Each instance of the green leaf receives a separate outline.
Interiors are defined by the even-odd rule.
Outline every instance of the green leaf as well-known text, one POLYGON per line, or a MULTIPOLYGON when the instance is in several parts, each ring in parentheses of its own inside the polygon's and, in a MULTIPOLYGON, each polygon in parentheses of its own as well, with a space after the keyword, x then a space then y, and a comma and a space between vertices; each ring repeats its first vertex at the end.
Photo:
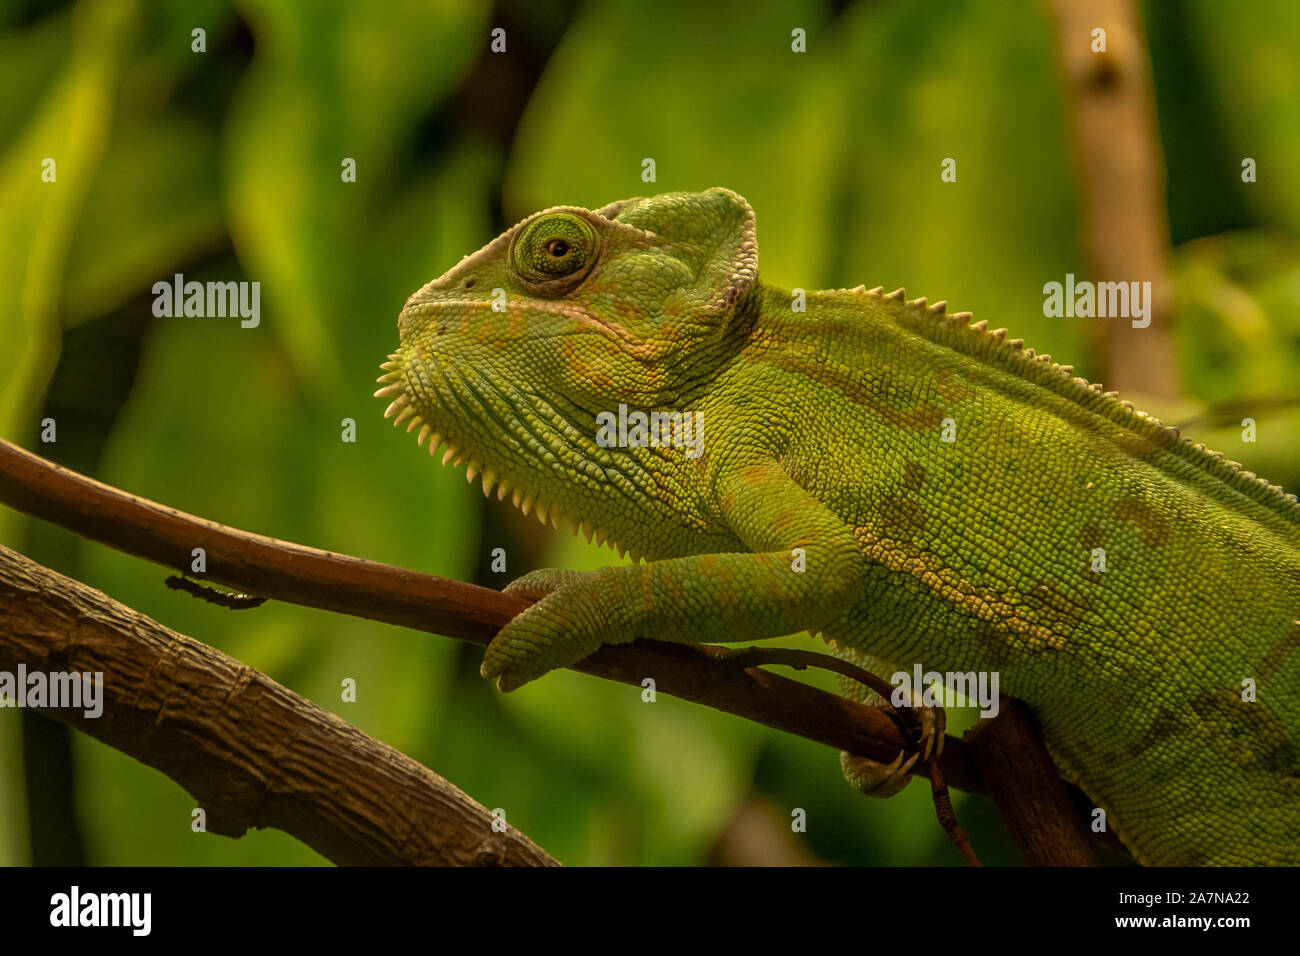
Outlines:
POLYGON ((0 354, 0 437, 24 438, 57 359, 61 329, 59 292, 66 253, 106 139, 115 89, 130 42, 137 5, 126 0, 80 4, 73 19, 73 53, 67 67, 22 131, 0 157, 0 334, 7 346, 0 354), (52 170, 53 181, 42 181, 43 170, 52 170))

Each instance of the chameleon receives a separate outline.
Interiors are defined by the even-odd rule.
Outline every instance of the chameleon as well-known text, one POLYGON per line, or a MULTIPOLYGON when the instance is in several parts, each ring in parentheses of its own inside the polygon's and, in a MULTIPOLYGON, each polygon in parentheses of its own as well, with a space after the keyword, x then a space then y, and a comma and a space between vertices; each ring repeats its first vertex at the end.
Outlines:
POLYGON ((986 323, 934 301, 859 287, 798 293, 759 279, 755 213, 733 190, 715 188, 618 201, 595 210, 565 205, 536 212, 411 295, 398 317, 399 346, 381 366, 388 415, 484 487, 557 528, 564 524, 632 556, 633 562, 586 572, 549 568, 525 574, 506 589, 535 602, 499 630, 486 650, 480 672, 507 692, 608 645, 647 636, 682 642, 739 642, 809 632, 842 651, 907 670, 916 662, 940 672, 997 672, 1002 690, 1029 706, 1061 775, 1080 786, 1136 860, 1147 865, 1300 865, 1300 506, 1295 498, 986 323), (610 441, 609 417, 638 411, 663 426, 657 442, 634 427, 610 441), (695 454, 671 438, 676 417, 690 414, 702 439, 695 454))

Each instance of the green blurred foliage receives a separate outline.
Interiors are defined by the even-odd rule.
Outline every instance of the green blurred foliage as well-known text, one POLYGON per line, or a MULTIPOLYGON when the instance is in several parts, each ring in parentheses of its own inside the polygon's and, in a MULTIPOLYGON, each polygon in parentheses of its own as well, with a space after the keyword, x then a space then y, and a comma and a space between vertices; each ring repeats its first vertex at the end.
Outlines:
MULTIPOLYGON (((1096 366, 1084 324, 1042 317, 1042 283, 1085 270, 1055 28, 1044 4, 995 0, 765 3, 505 2, 333 2, 84 0, 4 6, 0 25, 0 434, 128 490, 237 527, 467 580, 511 518, 385 426, 371 390, 405 296, 518 218, 550 204, 598 205, 627 196, 726 184, 757 209, 763 277, 788 287, 901 286, 1006 326, 1040 350, 1096 366), (242 330, 237 320, 152 318, 151 286, 181 271, 188 279, 262 282, 262 325, 242 330), (39 446, 36 423, 58 411, 59 444, 39 446), (507 53, 487 52, 491 27, 507 27, 507 53), (791 53, 793 28, 807 31, 807 54, 791 53), (955 158, 957 182, 940 182, 940 163, 955 158), (355 445, 338 440, 346 418, 358 423, 355 445), (57 160, 57 182, 41 181, 43 158, 57 160), (341 181, 343 159, 356 160, 357 182, 341 181), (206 30, 206 53, 191 51, 193 29, 206 30), (641 181, 643 159, 656 161, 657 182, 641 181)), ((830 862, 955 864, 922 783, 892 801, 865 801, 843 783, 832 751, 666 697, 647 707, 637 690, 561 672, 504 698, 476 677, 477 652, 424 634, 280 604, 235 614, 162 588, 162 570, 1 511, 0 538, 174 628, 215 645, 432 767, 569 863, 706 863, 735 812, 755 789, 780 811, 808 810, 807 850, 830 862), (339 701, 344 678, 358 681, 358 702, 339 701)), ((1291 178, 1300 161, 1300 7, 1283 0, 1237 8, 1197 1, 1146 7, 1169 184, 1180 363, 1188 401, 1179 411, 1271 479, 1296 485, 1294 371, 1300 340, 1300 197, 1291 178), (1243 452, 1232 417, 1242 408, 1262 421, 1259 446, 1243 452), (1259 183, 1239 182, 1243 156, 1258 160, 1259 183)), ((74 738, 76 818, 90 863, 305 864, 321 858, 285 835, 268 830, 234 841, 190 832, 191 798, 164 777, 93 741, 74 738)), ((0 863, 32 859, 15 712, 0 711, 0 863)), ((957 810, 988 862, 1015 861, 988 803, 958 797, 957 810)), ((613 560, 611 554, 556 535, 543 562, 587 569, 613 560)))

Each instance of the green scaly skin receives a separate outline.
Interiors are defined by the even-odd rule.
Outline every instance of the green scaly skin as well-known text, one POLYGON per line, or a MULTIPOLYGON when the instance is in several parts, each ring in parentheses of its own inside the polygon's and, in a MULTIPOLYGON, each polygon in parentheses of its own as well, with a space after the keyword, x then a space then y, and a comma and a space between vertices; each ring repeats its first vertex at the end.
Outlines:
POLYGON ((389 412, 494 488, 558 526, 563 520, 633 553, 639 563, 584 573, 547 570, 524 576, 509 589, 539 600, 500 631, 486 652, 481 672, 508 691, 599 648, 643 636, 690 642, 752 641, 807 630, 906 670, 998 671, 1002 690, 1029 704, 1063 773, 1080 783, 1138 859, 1151 864, 1299 864, 1300 846, 1300 510, 1296 500, 1014 341, 938 304, 862 289, 808 293, 806 312, 793 311, 791 292, 759 283, 753 211, 736 193, 717 189, 623 201, 595 211, 562 206, 530 217, 411 296, 399 318, 400 346, 383 368, 389 412), (681 448, 599 447, 596 414, 631 409, 693 411, 703 420, 703 455, 690 459, 681 448), (1105 548, 1107 570, 1092 571, 1094 548, 1105 548), (806 571, 792 571, 795 548, 806 550, 806 571), (1257 684, 1257 702, 1242 700, 1247 677, 1257 684), (940 440, 945 418, 956 428, 954 442, 940 440), (497 290, 504 290, 504 312, 491 308, 497 290))

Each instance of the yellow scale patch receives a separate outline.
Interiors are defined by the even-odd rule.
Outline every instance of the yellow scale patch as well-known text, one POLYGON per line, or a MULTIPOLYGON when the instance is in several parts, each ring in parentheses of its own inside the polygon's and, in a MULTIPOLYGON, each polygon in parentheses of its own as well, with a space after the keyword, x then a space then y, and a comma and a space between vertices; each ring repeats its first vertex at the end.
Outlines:
POLYGON ((947 604, 963 607, 980 619, 996 623, 1025 638, 1031 650, 1046 647, 1061 649, 1066 643, 1066 636, 1019 617, 1017 606, 1003 599, 990 589, 975 587, 950 568, 942 567, 934 556, 912 550, 899 542, 879 536, 870 527, 854 527, 855 537, 864 556, 894 572, 905 574, 915 579, 947 604))

